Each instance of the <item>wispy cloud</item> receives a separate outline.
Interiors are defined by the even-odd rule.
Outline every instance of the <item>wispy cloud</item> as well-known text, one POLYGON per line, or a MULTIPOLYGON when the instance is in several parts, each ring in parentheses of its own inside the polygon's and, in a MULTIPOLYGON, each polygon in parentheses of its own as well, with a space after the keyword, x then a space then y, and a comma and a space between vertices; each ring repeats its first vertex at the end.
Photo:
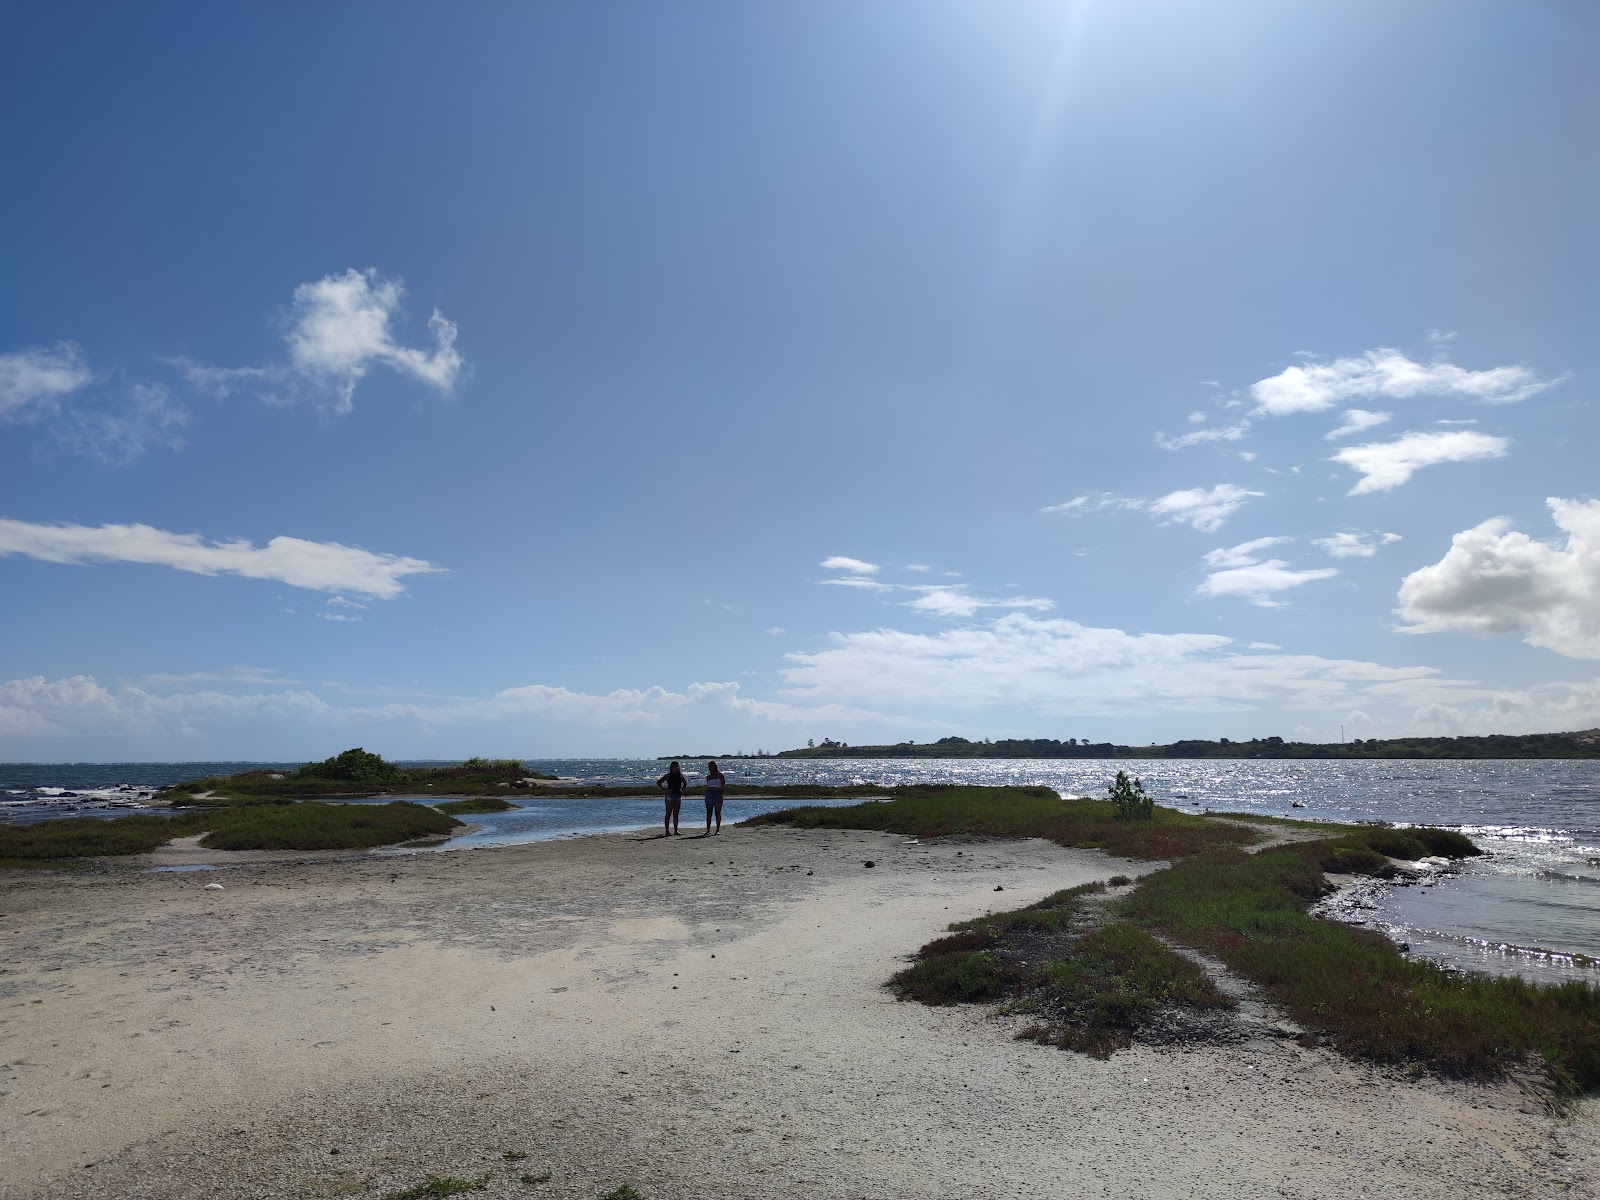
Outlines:
MULTIPOLYGON (((1200 429, 1174 437, 1167 437, 1157 433, 1155 440, 1162 449, 1175 450, 1196 445, 1236 442, 1244 438, 1250 429, 1250 422, 1246 420, 1230 426, 1200 429)), ((1190 419, 1194 419, 1195 414, 1191 414, 1190 419)))
POLYGON ((1400 585, 1398 615, 1410 623, 1399 631, 1410 633, 1465 632, 1487 637, 1521 634, 1526 642, 1572 658, 1600 659, 1600 501, 1546 500, 1557 527, 1568 535, 1564 545, 1547 544, 1514 530, 1505 518, 1492 519, 1456 535, 1442 560, 1407 575, 1400 585))
POLYGON ((1266 494, 1229 484, 1220 484, 1208 489, 1197 488, 1175 491, 1153 500, 1102 492, 1082 495, 1063 503, 1042 508, 1041 512, 1048 514, 1083 514, 1112 510, 1144 511, 1166 523, 1176 522, 1190 525, 1201 532, 1214 532, 1251 499, 1266 494))
POLYGON ((1389 532, 1356 533, 1352 532, 1339 532, 1324 538, 1311 539, 1314 544, 1323 548, 1330 556, 1338 558, 1360 557, 1367 558, 1375 556, 1379 547, 1402 540, 1401 535, 1389 532))
POLYGON ((1510 444, 1508 439, 1472 431, 1459 430, 1442 432, 1409 432, 1391 442, 1366 444, 1345 448, 1330 459, 1354 470, 1362 476, 1348 494, 1354 495, 1390 490, 1407 483, 1416 471, 1438 464, 1503 457, 1510 444))
POLYGON ((1172 492, 1145 505, 1153 516, 1189 525, 1202 532, 1214 532, 1251 499, 1260 497, 1265 494, 1229 484, 1220 484, 1208 489, 1195 488, 1172 492))
POLYGON ((53 347, 33 347, 12 353, 0 354, 0 420, 26 420, 53 409, 60 399, 87 386, 94 379, 80 347, 73 342, 62 342, 53 347))
POLYGON ((355 388, 374 365, 382 365, 442 392, 450 392, 461 379, 467 365, 456 347, 457 326, 435 308, 427 324, 434 343, 430 350, 402 345, 392 336, 391 325, 400 312, 404 289, 402 281, 383 277, 374 270, 349 270, 298 286, 294 294, 286 338, 288 362, 228 369, 181 359, 172 360, 194 387, 222 396, 241 389, 255 390, 266 398, 292 401, 306 395, 339 415, 353 410, 355 388))
POLYGON ((1482 694, 1427 667, 1387 667, 1377 663, 1250 650, 1216 634, 1140 634, 1011 612, 983 625, 917 633, 885 629, 834 635, 831 646, 809 653, 792 653, 784 673, 790 698, 804 702, 865 705, 899 711, 925 711, 931 703, 954 710, 1024 710, 1038 717, 1074 715, 1148 716, 1153 712, 1205 713, 1269 706, 1277 710, 1329 708, 1357 703, 1447 703, 1482 694))
POLYGON ((1352 407, 1342 414, 1341 424, 1324 435, 1326 440, 1336 440, 1359 433, 1386 423, 1392 418, 1392 414, 1387 412, 1375 412, 1352 407))
POLYGON ((55 437, 71 450, 109 466, 127 466, 140 458, 154 446, 181 449, 183 431, 189 420, 189 411, 174 401, 167 388, 153 384, 133 384, 121 406, 101 404, 81 406, 61 415, 53 430, 55 437))
POLYGON ((845 556, 830 556, 821 562, 821 568, 828 570, 842 570, 857 575, 871 575, 881 570, 878 564, 871 563, 845 556))
POLYGON ((154 673, 143 676, 138 682, 144 686, 168 688, 175 687, 188 687, 200 684, 218 684, 284 686, 294 686, 300 681, 283 676, 279 671, 268 668, 239 666, 216 671, 204 671, 180 673, 154 673))
POLYGON ((66 524, 36 524, 0 518, 0 556, 20 554, 42 561, 61 564, 126 563, 164 566, 202 575, 230 574, 252 579, 273 580, 296 587, 322 591, 341 591, 387 599, 405 592, 402 580, 411 575, 443 573, 445 569, 416 558, 376 553, 340 544, 277 536, 260 548, 242 539, 208 543, 198 534, 177 534, 141 524, 90 526, 66 524))
POLYGON ((874 579, 851 576, 825 579, 819 581, 825 585, 860 589, 878 592, 894 591, 894 586, 874 579))
POLYGON ((1208 597, 1241 596, 1259 607, 1281 607, 1283 602, 1274 598, 1275 594, 1318 580, 1336 576, 1338 571, 1332 568, 1294 570, 1282 559, 1261 559, 1260 551, 1292 540, 1284 537, 1263 537, 1228 548, 1211 551, 1204 556, 1204 561, 1211 571, 1196 589, 1197 594, 1208 597))
POLYGON ((1290 367, 1276 375, 1255 382, 1249 389, 1258 413, 1273 416, 1326 410, 1352 399, 1365 397, 1401 399, 1424 395, 1455 395, 1486 403, 1514 403, 1528 398, 1562 381, 1542 379, 1531 369, 1518 365, 1471 371, 1445 361, 1418 363, 1397 350, 1384 348, 1351 357, 1290 367))
POLYGON ((1054 602, 1047 599, 1030 597, 1013 597, 985 598, 977 596, 958 586, 930 586, 911 589, 921 593, 906 605, 916 611, 947 617, 968 618, 985 609, 1048 611, 1055 607, 1054 602))

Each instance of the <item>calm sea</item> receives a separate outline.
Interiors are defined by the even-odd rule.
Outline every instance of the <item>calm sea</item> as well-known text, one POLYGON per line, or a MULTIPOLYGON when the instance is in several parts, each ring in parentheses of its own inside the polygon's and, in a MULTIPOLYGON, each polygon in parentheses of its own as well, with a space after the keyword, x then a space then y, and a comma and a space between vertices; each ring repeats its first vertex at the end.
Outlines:
MULTIPOLYGON (((1384 890, 1356 915, 1421 954, 1456 968, 1521 975, 1543 981, 1576 978, 1600 980, 1600 760, 1350 761, 1328 760, 794 760, 724 761, 730 782, 754 785, 788 783, 847 784, 954 783, 1045 785, 1069 795, 1101 795, 1118 768, 1140 776, 1159 801, 1180 811, 1231 810, 1318 820, 1417 823, 1460 829, 1489 853, 1423 884, 1384 890)), ((66 815, 120 815, 134 810, 158 786, 209 775, 264 768, 291 770, 300 764, 200 762, 103 764, 0 764, 0 821, 28 821, 66 815)), ((472 817, 477 830, 452 840, 452 846, 486 846, 636 828, 657 822, 660 802, 652 798, 595 801, 517 796, 515 811, 472 817)), ((665 766, 657 760, 567 760, 528 760, 528 768, 580 781, 650 788, 665 766)), ((724 812, 729 822, 784 806, 772 801, 729 799, 724 812)), ((692 826, 696 807, 691 801, 685 811, 692 826)), ((691 779, 703 767, 686 762, 691 779)))

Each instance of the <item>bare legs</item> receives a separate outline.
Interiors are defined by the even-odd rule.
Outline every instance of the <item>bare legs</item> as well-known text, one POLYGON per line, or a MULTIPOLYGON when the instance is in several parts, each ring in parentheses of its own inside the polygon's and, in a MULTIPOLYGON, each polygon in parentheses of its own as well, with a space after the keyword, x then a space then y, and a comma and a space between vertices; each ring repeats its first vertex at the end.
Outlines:
POLYGON ((674 797, 669 795, 665 800, 664 823, 664 836, 677 835, 681 806, 681 797, 674 797))

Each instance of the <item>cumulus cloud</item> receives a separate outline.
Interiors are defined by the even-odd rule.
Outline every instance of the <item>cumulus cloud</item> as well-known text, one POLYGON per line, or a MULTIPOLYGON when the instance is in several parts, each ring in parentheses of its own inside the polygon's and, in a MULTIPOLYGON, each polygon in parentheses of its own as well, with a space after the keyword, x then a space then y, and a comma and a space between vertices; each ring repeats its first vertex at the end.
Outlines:
POLYGON ((296 587, 322 591, 343 591, 387 599, 405 592, 401 580, 410 575, 442 573, 444 569, 416 558, 376 553, 335 543, 321 543, 285 536, 275 537, 261 548, 241 539, 208 543, 198 534, 177 534, 141 524, 90 526, 63 524, 35 524, 0 517, 0 557, 16 553, 42 561, 61 564, 134 563, 165 566, 202 575, 231 574, 247 578, 273 580, 296 587))
POLYGON ((352 411, 355 388, 374 365, 381 365, 445 393, 452 390, 465 372, 466 364, 456 347, 457 326, 435 308, 427 323, 433 347, 426 349, 402 345, 396 340, 390 327, 400 312, 404 289, 402 281, 383 277, 374 270, 350 270, 299 285, 294 294, 286 337, 288 363, 225 369, 181 359, 172 360, 192 385, 222 397, 244 387, 254 388, 266 398, 291 401, 307 395, 339 415, 352 411))
POLYGON ((1264 537, 1228 548, 1211 551, 1204 556, 1204 561, 1212 570, 1196 589, 1197 594, 1207 597, 1234 595, 1246 598, 1259 607, 1282 607, 1282 602, 1273 598, 1273 594, 1337 575, 1337 569, 1294 570, 1282 559, 1261 559, 1260 551, 1291 540, 1283 537, 1264 537))
POLYGON ((1314 544, 1323 548, 1330 556, 1338 558, 1361 557, 1372 557, 1376 555, 1378 547, 1402 540, 1400 535, 1388 532, 1357 533, 1351 532, 1339 532, 1324 538, 1312 539, 1314 544))
POLYGON ((894 590, 893 586, 874 579, 852 576, 847 577, 829 578, 820 582, 825 585, 860 589, 878 592, 885 592, 894 590))
POLYGON ((1425 395, 1453 395, 1488 403, 1510 403, 1524 400, 1561 381, 1543 379, 1524 366, 1508 366, 1479 371, 1466 370, 1444 360, 1419 364, 1397 350, 1383 348, 1356 356, 1289 367, 1277 375, 1255 382, 1249 389, 1258 413, 1272 416, 1326 410, 1351 399, 1366 397, 1402 399, 1425 395))
POLYGON ((1409 432, 1391 442, 1363 444, 1346 448, 1333 455, 1330 460, 1352 468, 1362 476, 1348 494, 1354 495, 1390 490, 1407 483, 1416 471, 1432 465, 1503 457, 1510 444, 1508 439, 1466 430, 1440 432, 1409 432))
POLYGON ((830 556, 821 562, 821 568, 829 570, 840 570, 849 572, 856 575, 870 575, 879 571, 879 565, 845 556, 830 556))
POLYGON ((1041 512, 1048 514, 1082 514, 1112 510, 1144 511, 1161 520, 1163 524, 1175 522, 1187 524, 1202 532, 1214 532, 1251 499, 1266 494, 1229 484, 1220 484, 1208 489, 1197 488, 1175 491, 1155 499, 1120 496, 1105 492, 1081 495, 1063 503, 1042 508, 1041 512))
POLYGON ((1455 535, 1443 559, 1408 575, 1400 585, 1398 615, 1408 623, 1402 633, 1468 632, 1482 636, 1522 635, 1524 641, 1572 658, 1600 658, 1600 501, 1546 500, 1557 527, 1567 534, 1565 544, 1549 544, 1512 529, 1510 521, 1498 517, 1455 535))
POLYGON ((1342 416, 1340 425, 1324 435, 1326 440, 1336 440, 1359 433, 1386 423, 1392 418, 1392 414, 1387 412, 1375 412, 1356 408, 1346 409, 1342 416))
POLYGON ((53 347, 32 347, 14 353, 0 354, 0 419, 25 420, 53 409, 60 399, 88 385, 95 378, 88 367, 80 347, 70 342, 62 342, 53 347))

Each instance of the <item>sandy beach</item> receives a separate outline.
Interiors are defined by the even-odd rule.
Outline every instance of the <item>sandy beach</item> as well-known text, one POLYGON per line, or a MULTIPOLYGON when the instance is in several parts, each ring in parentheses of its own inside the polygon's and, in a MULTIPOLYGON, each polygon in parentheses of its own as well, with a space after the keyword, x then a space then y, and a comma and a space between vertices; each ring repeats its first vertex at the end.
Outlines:
POLYGON ((721 837, 662 839, 645 831, 479 851, 228 855, 183 846, 85 871, 0 871, 0 1198, 22 1200, 76 1197, 381 1197, 436 1175, 487 1180, 476 1196, 598 1197, 625 1183, 650 1200, 702 1197, 1212 1197, 1594 1197, 1600 1174, 1600 1103, 1589 1099, 1556 1117, 1514 1083, 1487 1087, 1401 1076, 1297 1045, 1287 1024, 1247 1003, 1229 1044, 1131 1049, 1103 1062, 1013 1039, 1014 1023, 979 1011, 897 1003, 882 982, 950 921, 1025 904, 1060 888, 1149 867, 1035 841, 912 843, 891 834, 728 828, 721 837), (228 870, 152 872, 149 867, 227 862, 228 870))

